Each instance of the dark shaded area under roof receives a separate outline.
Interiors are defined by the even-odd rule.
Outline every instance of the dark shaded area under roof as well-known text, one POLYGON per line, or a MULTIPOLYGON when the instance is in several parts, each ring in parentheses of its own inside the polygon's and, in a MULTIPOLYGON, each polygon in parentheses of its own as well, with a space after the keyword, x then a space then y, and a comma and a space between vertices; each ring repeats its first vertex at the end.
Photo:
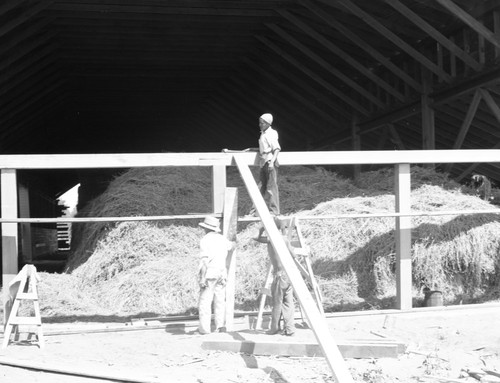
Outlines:
MULTIPOLYGON (((285 151, 323 150, 365 150, 482 148, 500 148, 500 63, 500 1, 482 0, 170 0, 5 0, 0 6, 0 154, 43 153, 203 152, 254 146, 258 137, 258 116, 265 112, 272 112, 285 151), (353 128, 360 137, 359 146, 353 145, 353 128)), ((497 164, 458 164, 445 169, 461 181, 475 171, 500 182, 500 170, 497 164)), ((56 193, 73 185, 77 176, 57 177, 56 193)))

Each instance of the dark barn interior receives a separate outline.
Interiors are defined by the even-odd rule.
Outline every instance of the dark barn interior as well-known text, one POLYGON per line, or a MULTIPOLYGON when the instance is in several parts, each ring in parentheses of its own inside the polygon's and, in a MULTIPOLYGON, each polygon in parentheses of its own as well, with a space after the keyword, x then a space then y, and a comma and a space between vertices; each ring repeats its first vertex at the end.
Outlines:
MULTIPOLYGON (((10 154, 194 152, 218 152, 223 148, 240 149, 255 145, 258 137, 258 116, 265 112, 273 113, 283 151, 352 150, 487 149, 500 147, 500 77, 500 1, 494 0, 124 0, 4 0, 0 6, 0 153, 10 154)), ((104 180, 92 172, 74 171, 47 172, 44 192, 52 198, 80 181, 96 191, 104 180)), ((440 167, 461 182, 478 172, 494 181, 500 181, 499 165, 474 163, 440 167)))

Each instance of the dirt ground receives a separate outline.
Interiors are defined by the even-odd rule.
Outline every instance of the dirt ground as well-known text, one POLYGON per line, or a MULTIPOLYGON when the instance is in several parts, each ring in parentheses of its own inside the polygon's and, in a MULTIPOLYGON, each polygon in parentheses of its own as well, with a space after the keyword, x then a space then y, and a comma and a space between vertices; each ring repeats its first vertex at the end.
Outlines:
MULTIPOLYGON (((174 322, 94 323, 44 324, 45 348, 40 350, 36 343, 12 343, 0 352, 0 383, 24 382, 55 383, 130 382, 193 382, 199 383, 222 382, 333 382, 331 370, 323 357, 306 357, 275 355, 268 356, 208 350, 201 347, 207 340, 250 339, 257 341, 289 342, 315 338, 311 330, 298 328, 296 337, 272 336, 248 328, 248 317, 237 321, 234 332, 223 334, 195 335, 196 322, 174 322)), ((405 351, 395 358, 344 359, 355 382, 478 382, 479 374, 475 378, 466 374, 467 370, 482 373, 483 381, 493 382, 496 378, 490 374, 484 375, 483 369, 500 372, 500 304, 484 304, 471 306, 415 309, 408 313, 400 313, 393 310, 377 312, 327 314, 327 322, 333 338, 339 343, 347 339, 376 339, 397 340, 405 345, 405 351)))

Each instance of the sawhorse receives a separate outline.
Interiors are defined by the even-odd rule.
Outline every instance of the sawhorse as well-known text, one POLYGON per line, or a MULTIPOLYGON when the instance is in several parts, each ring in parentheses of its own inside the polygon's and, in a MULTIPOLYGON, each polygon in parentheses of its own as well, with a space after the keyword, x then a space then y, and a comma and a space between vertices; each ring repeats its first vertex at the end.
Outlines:
MULTIPOLYGON (((20 335, 19 326, 36 326, 36 332, 40 349, 44 347, 44 342, 36 282, 39 279, 34 265, 25 265, 15 278, 9 283, 9 300, 6 305, 6 322, 4 328, 4 336, 2 348, 7 348, 12 334, 16 338, 20 335), (20 316, 18 312, 21 307, 21 302, 33 302, 34 316, 20 316)), ((31 338, 32 331, 22 331, 28 333, 31 338)))

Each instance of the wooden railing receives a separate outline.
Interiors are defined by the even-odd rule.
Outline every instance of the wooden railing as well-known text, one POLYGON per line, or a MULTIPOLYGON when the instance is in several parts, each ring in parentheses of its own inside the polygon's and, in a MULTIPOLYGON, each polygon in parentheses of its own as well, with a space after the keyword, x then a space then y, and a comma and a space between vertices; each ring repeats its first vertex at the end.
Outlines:
MULTIPOLYGON (((156 153, 154 154, 92 154, 58 155, 0 155, 1 194, 2 256, 3 273, 2 286, 8 286, 9 281, 18 273, 18 223, 49 222, 80 222, 103 221, 188 219, 201 218, 197 216, 111 217, 65 218, 19 218, 17 214, 18 208, 16 171, 23 169, 57 169, 158 167, 173 166, 212 166, 212 211, 207 213, 221 216, 224 204, 224 191, 226 187, 226 166, 236 166, 233 156, 237 155, 240 164, 254 166, 256 162, 256 153, 156 153)), ((410 164, 472 163, 491 163, 500 162, 500 150, 426 150, 404 151, 357 151, 285 152, 279 154, 280 165, 347 165, 382 164, 395 166, 395 184, 394 190, 396 201, 394 213, 388 213, 383 216, 394 216, 396 225, 396 248, 397 266, 396 270, 397 290, 397 308, 404 310, 412 308, 411 247, 411 217, 438 214, 446 214, 446 212, 411 212, 410 203, 410 191, 411 185, 410 164)), ((486 211, 453 211, 448 214, 457 214, 500 213, 500 210, 492 208, 486 211)), ((360 215, 331 216, 327 218, 359 218, 360 215)), ((301 219, 322 219, 321 217, 302 217, 301 219)), ((362 215, 368 219, 379 215, 362 215)))

